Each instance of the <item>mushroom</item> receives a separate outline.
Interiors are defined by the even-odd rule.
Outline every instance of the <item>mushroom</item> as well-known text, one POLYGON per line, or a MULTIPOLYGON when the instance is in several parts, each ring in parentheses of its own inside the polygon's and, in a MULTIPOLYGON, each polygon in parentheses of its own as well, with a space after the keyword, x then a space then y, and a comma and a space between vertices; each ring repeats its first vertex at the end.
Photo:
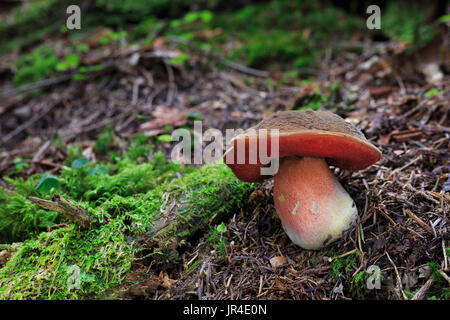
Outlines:
POLYGON ((278 170, 274 175, 274 185, 273 190, 275 207, 287 235, 296 244, 306 249, 319 249, 340 238, 343 232, 354 225, 357 215, 357 209, 355 203, 331 171, 328 164, 352 171, 362 170, 378 161, 381 155, 380 151, 368 141, 358 129, 337 115, 327 111, 301 110, 303 111, 284 111, 272 115, 233 139, 230 147, 224 155, 225 162, 239 179, 248 182, 258 182, 270 177, 261 173, 265 163, 258 152, 264 143, 269 151, 273 141, 271 130, 278 129, 278 153, 279 165, 278 170), (245 146, 244 161, 237 161, 241 145, 245 146), (260 133, 265 131, 259 129, 266 129, 268 135, 260 133), (258 148, 250 148, 253 142, 258 148), (249 161, 254 155, 257 161, 249 161))

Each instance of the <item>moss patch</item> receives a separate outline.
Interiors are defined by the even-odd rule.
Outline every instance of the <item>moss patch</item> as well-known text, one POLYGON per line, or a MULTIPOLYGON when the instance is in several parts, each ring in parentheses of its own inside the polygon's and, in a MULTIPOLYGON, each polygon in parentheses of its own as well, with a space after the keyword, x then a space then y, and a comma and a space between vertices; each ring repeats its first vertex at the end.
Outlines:
MULTIPOLYGON (((0 271, 0 299, 74 299, 98 296, 120 284, 139 253, 148 254, 149 248, 141 245, 140 240, 153 241, 159 245, 149 256, 157 256, 158 261, 176 261, 178 254, 175 247, 167 247, 163 244, 181 243, 201 231, 205 231, 209 226, 230 216, 243 205, 247 195, 256 186, 238 180, 225 164, 207 165, 199 169, 183 168, 175 164, 166 162, 162 154, 157 153, 151 162, 139 164, 127 158, 109 165, 106 173, 90 175, 93 164, 88 164, 78 169, 65 167, 58 178, 62 181, 60 192, 88 210, 99 222, 98 227, 83 232, 74 225, 67 225, 54 230, 38 233, 35 227, 24 231, 28 239, 0 271)), ((55 215, 27 202, 26 195, 35 192, 23 181, 14 191, 2 191, 3 208, 0 205, 0 215, 11 214, 17 225, 24 220, 18 214, 26 208, 26 215, 33 217, 40 214, 55 215), (15 205, 19 198, 23 200, 19 205, 15 205)), ((40 177, 31 177, 30 181, 35 182, 40 177)), ((51 194, 44 197, 51 198, 51 194)))

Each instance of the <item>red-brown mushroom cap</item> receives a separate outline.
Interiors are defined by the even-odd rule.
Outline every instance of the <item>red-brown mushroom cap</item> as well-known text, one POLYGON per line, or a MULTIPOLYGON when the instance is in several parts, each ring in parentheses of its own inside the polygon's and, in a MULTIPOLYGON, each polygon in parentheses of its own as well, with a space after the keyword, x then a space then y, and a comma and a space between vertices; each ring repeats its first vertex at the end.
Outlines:
POLYGON ((263 120, 258 124, 232 140, 231 146, 224 155, 224 160, 238 178, 243 181, 252 182, 261 181, 269 177, 261 175, 262 164, 259 157, 259 143, 266 143, 269 157, 270 156, 271 138, 271 129, 278 129, 279 149, 279 158, 290 156, 316 157, 325 158, 329 164, 353 171, 365 169, 379 160, 381 155, 380 151, 368 141, 358 129, 337 115, 327 111, 301 110, 303 111, 285 111, 277 113, 263 120), (245 142, 245 161, 241 165, 237 161, 238 140, 245 142), (257 146, 255 149, 257 161, 254 165, 250 163, 249 147, 253 142, 257 146), (259 129, 267 129, 268 136, 259 135, 259 129))

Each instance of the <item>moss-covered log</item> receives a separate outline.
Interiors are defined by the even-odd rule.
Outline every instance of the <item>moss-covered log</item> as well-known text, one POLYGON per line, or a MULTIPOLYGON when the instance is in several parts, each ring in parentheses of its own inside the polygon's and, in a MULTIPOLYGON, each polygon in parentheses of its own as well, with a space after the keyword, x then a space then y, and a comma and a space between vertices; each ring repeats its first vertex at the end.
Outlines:
POLYGON ((245 203, 250 192, 255 188, 255 184, 244 183, 240 181, 223 165, 206 166, 200 170, 172 183, 172 190, 163 195, 164 201, 159 213, 155 216, 152 229, 147 232, 140 238, 143 247, 153 247, 153 256, 156 263, 169 265, 178 259, 178 254, 176 247, 195 236, 236 213, 245 203))
MULTIPOLYGON (((130 181, 130 165, 126 165, 117 175, 103 177, 103 184, 81 196, 80 204, 76 200, 68 202, 77 210, 82 207, 87 208, 96 224, 91 227, 83 229, 73 225, 40 233, 37 237, 24 241, 22 246, 0 270, 0 299, 76 299, 94 295, 98 296, 120 285, 136 259, 140 259, 144 256, 151 260, 150 265, 162 266, 176 262, 178 258, 177 246, 209 229, 209 227, 237 213, 246 202, 255 185, 239 181, 225 164, 205 165, 201 169, 186 168, 179 179, 176 174, 166 183, 159 185, 142 182, 149 189, 139 188, 140 192, 128 194, 128 187, 124 185, 120 189, 114 182, 123 180, 121 175, 126 175, 130 181), (79 270, 79 288, 68 287, 68 283, 73 283, 73 270, 79 270)), ((168 168, 150 164, 134 165, 134 172, 138 172, 142 180, 152 181, 168 168)), ((46 209, 60 210, 53 204, 46 209)))

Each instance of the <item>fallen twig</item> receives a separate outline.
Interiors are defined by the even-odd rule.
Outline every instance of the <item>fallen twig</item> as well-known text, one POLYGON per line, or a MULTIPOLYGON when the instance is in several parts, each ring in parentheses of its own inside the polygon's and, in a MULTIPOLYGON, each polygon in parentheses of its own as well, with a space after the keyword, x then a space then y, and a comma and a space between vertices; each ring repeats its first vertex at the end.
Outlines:
POLYGON ((400 298, 401 298, 404 300, 408 300, 408 299, 403 290, 402 285, 401 279, 396 266, 390 257, 387 251, 386 254, 386 255, 388 259, 392 265, 394 269, 398 285, 398 290, 399 290, 401 294, 400 298))
POLYGON ((416 222, 425 230, 431 234, 435 235, 434 234, 432 228, 428 225, 422 220, 412 212, 408 209, 404 209, 405 213, 409 216, 416 222))
POLYGON ((57 212, 84 229, 88 229, 92 227, 94 223, 94 221, 91 215, 87 210, 82 207, 75 204, 71 201, 67 199, 60 195, 56 195, 51 199, 54 201, 51 201, 29 196, 27 199, 39 206, 45 209, 57 212))
POLYGON ((2 92, 0 92, 0 98, 5 98, 11 96, 17 95, 28 91, 35 90, 40 88, 47 87, 53 85, 62 83, 67 81, 71 79, 74 73, 69 73, 71 74, 66 74, 64 75, 46 79, 36 82, 24 85, 14 89, 5 90, 2 92))
POLYGON ((431 276, 428 280, 419 290, 412 298, 411 300, 422 300, 425 296, 430 287, 434 284, 435 281, 433 277, 431 276))

